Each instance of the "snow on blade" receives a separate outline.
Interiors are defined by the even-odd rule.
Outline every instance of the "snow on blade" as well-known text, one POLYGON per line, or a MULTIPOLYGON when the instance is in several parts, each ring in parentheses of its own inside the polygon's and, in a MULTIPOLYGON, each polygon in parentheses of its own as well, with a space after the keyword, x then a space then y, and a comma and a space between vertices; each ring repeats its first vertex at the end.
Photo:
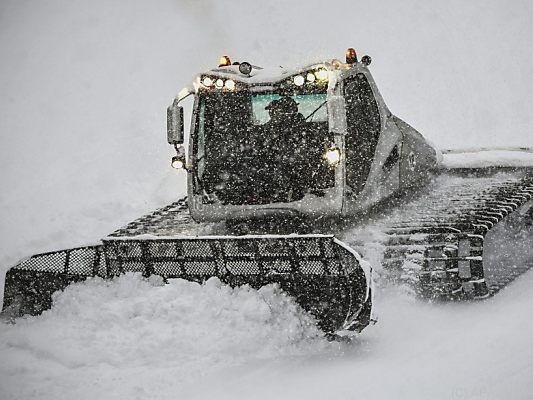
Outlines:
POLYGON ((157 398, 204 374, 255 359, 270 359, 282 356, 308 355, 333 350, 340 345, 327 342, 310 317, 290 298, 283 294, 277 286, 271 285, 255 290, 248 287, 231 288, 222 284, 217 278, 212 278, 202 285, 179 279, 172 280, 166 285, 157 276, 145 281, 139 274, 128 274, 109 282, 98 278, 70 286, 64 292, 55 294, 53 308, 40 316, 20 319, 13 325, 0 323, 0 376, 10 378, 0 386, 0 398, 48 399, 87 398, 121 399, 148 392, 150 398, 157 398), (30 386, 23 383, 32 382, 30 386))

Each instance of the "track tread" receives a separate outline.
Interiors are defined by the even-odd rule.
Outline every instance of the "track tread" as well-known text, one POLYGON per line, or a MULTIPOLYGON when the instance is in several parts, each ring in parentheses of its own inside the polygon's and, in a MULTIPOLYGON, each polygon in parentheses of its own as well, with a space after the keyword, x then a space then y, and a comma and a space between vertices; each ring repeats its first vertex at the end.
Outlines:
POLYGON ((489 282, 485 281, 483 261, 483 244, 488 233, 504 219, 533 198, 533 174, 529 171, 519 171, 482 176, 457 177, 444 174, 436 178, 434 183, 425 194, 393 211, 392 214, 368 227, 373 229, 377 227, 383 235, 378 241, 384 248, 382 264, 386 271, 399 271, 401 280, 413 286, 417 292, 426 297, 444 299, 469 298, 484 298, 497 292, 531 267, 533 263, 518 267, 509 268, 506 276, 495 277, 489 282))

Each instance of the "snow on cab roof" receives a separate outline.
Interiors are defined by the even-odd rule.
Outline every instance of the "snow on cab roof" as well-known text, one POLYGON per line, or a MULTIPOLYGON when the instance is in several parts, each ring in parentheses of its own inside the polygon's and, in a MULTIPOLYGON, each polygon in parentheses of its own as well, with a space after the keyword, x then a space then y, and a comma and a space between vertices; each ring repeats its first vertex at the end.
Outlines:
POLYGON ((327 68, 332 65, 333 60, 319 60, 315 62, 293 67, 274 66, 262 67, 252 65, 252 69, 249 75, 245 75, 239 71, 239 65, 231 65, 214 68, 199 75, 201 76, 208 75, 212 75, 229 78, 243 82, 250 83, 261 83, 278 82, 294 74, 319 68, 327 68))

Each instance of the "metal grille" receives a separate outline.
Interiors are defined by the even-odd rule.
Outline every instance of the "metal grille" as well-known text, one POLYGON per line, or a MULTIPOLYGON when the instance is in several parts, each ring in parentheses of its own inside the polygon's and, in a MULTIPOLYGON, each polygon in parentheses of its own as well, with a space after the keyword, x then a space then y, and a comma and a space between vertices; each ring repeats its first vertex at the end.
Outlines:
POLYGON ((105 260, 101 257, 102 245, 91 246, 68 249, 34 255, 19 262, 14 268, 20 270, 71 274, 89 276, 93 276, 98 275, 103 277, 106 276, 105 265, 105 260))
POLYGON ((50 307, 52 294, 73 282, 83 280, 90 276, 112 277, 128 271, 140 272, 145 276, 156 274, 168 279, 179 278, 200 282, 215 276, 225 283, 234 286, 246 284, 256 288, 275 282, 289 295, 293 296, 301 306, 315 317, 319 326, 328 333, 343 328, 359 329, 367 325, 369 312, 360 313, 365 306, 370 310, 366 277, 355 256, 331 236, 313 235, 295 236, 219 237, 193 238, 138 238, 116 237, 104 239, 102 246, 83 247, 36 255, 24 260, 7 272, 4 302, 4 310, 14 315, 37 314, 50 307))
POLYGON ((314 315, 320 327, 326 331, 332 331, 345 327, 358 325, 353 323, 363 305, 367 291, 366 277, 355 256, 334 240, 333 236, 311 235, 295 236, 219 237, 185 238, 156 238, 112 237, 104 239, 104 251, 109 272, 113 276, 128 271, 142 271, 145 276, 156 274, 168 279, 179 278, 200 282, 216 275, 222 282, 233 286, 247 284, 256 288, 271 283, 277 283, 307 311, 314 315))
POLYGON ((73 282, 80 281, 92 276, 107 276, 106 264, 102 252, 102 246, 89 246, 38 254, 23 260, 6 272, 3 307, 4 312, 13 316, 18 316, 26 314, 36 315, 51 307, 53 293, 64 288, 73 282))
POLYGON ((139 266, 144 265, 146 274, 157 274, 169 278, 179 278, 188 275, 206 276, 216 274, 217 276, 230 275, 276 274, 291 273, 331 276, 349 275, 354 269, 347 260, 340 260, 339 249, 335 249, 332 236, 310 236, 270 236, 249 238, 245 237, 183 238, 178 239, 168 238, 110 238, 104 239, 104 251, 111 274, 118 274, 125 271, 139 271, 139 266), (347 267, 343 269, 343 261, 347 267))

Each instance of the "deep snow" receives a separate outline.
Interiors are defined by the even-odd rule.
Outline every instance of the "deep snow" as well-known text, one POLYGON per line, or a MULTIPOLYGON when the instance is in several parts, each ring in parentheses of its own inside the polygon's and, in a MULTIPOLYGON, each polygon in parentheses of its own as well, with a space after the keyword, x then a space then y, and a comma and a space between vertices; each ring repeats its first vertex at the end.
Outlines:
POLYGON ((297 306, 274 287, 266 287, 256 291, 245 287, 232 290, 213 278, 204 287, 180 279, 163 286, 156 278, 148 283, 138 276, 128 275, 110 283, 97 279, 70 287, 57 297, 55 307, 41 316, 19 320, 16 325, 0 324, 0 399, 145 399, 194 399, 351 398, 380 399, 396 398, 471 399, 530 399, 533 349, 529 344, 533 329, 529 316, 533 305, 533 270, 493 298, 488 301, 464 304, 429 304, 418 301, 400 287, 381 286, 376 297, 380 321, 349 343, 327 342, 297 306))
POLYGON ((533 271, 530 272, 490 301, 471 304, 427 304, 418 302, 398 288, 390 287, 379 291, 377 297, 380 320, 376 326, 368 329, 340 356, 310 356, 289 360, 279 358, 260 363, 252 361, 239 368, 232 368, 221 374, 213 374, 204 379, 210 384, 202 388, 192 385, 187 386, 182 398, 195 399, 220 399, 243 398, 247 399, 302 398, 313 400, 330 399, 491 399, 532 399, 531 379, 533 375, 533 350, 529 343, 533 329, 530 319, 533 302, 533 271))
POLYGON ((257 291, 247 287, 232 289, 213 277, 202 286, 183 280, 172 280, 166 285, 156 277, 147 282, 140 275, 128 274, 112 282, 106 282, 99 278, 68 287, 64 292, 57 294, 53 309, 44 313, 41 317, 18 320, 16 324, 0 324, 0 376, 9 378, 0 388, 0 398, 40 398, 121 399, 144 395, 150 398, 166 398, 184 383, 201 379, 206 372, 234 366, 253 359, 274 359, 280 357, 311 356, 315 354, 337 354, 342 345, 325 341, 313 320, 275 286, 264 287, 257 291))
MULTIPOLYGON (((261 65, 298 64, 323 56, 341 58, 348 45, 374 57, 371 69, 389 108, 442 148, 492 146, 533 146, 533 80, 530 73, 533 57, 530 47, 532 8, 529 2, 473 1, 428 2, 415 0, 401 2, 307 1, 158 1, 4 0, 0 5, 0 90, 4 95, 0 101, 0 272, 28 254, 94 241, 128 221, 183 194, 185 177, 167 167, 171 152, 165 142, 165 109, 177 91, 199 71, 213 67, 222 53, 261 65)), ((181 284, 147 289, 148 284, 129 277, 110 285, 94 282, 70 289, 64 301, 45 316, 0 328, 0 399, 123 398, 255 398, 275 396, 279 398, 382 398, 531 399, 532 338, 533 274, 529 272, 492 300, 476 304, 440 305, 419 303, 397 288, 381 287, 377 294, 379 325, 369 328, 350 345, 328 344, 301 324, 302 319, 277 293, 236 292, 214 285, 204 289, 181 284), (265 296, 278 307, 264 309, 265 296), (183 320, 176 315, 182 301, 183 320)))

